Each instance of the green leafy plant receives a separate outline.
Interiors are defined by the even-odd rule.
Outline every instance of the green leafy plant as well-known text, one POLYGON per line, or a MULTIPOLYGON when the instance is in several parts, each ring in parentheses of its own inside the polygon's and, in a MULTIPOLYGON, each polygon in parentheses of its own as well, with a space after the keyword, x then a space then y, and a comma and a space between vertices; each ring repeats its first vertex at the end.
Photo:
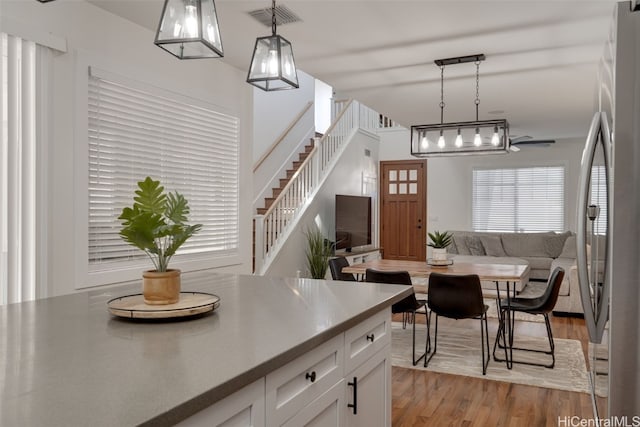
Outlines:
POLYGON ((333 246, 318 229, 306 230, 307 243, 306 256, 307 262, 307 266, 313 279, 324 279, 328 266, 328 262, 333 252, 333 246))
POLYGON ((119 218, 123 224, 120 235, 126 242, 144 251, 153 263, 156 271, 161 272, 167 271, 168 264, 171 258, 182 244, 195 233, 201 229, 201 224, 187 225, 189 210, 188 202, 180 193, 176 192, 165 194, 160 182, 147 177, 142 181, 138 182, 139 189, 135 191, 134 203, 132 207, 124 207, 119 218))
POLYGON ((427 246, 434 248, 438 248, 443 249, 450 245, 452 241, 452 233, 446 231, 442 233, 438 231, 434 231, 433 233, 427 233, 431 241, 427 246))

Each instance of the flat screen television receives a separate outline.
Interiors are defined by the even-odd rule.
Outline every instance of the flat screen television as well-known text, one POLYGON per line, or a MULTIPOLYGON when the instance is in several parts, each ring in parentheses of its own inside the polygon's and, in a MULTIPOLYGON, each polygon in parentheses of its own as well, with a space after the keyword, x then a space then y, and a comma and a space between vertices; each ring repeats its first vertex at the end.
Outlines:
POLYGON ((351 248, 370 244, 372 243, 371 232, 371 197, 363 196, 335 195, 335 222, 336 236, 335 234, 336 245, 335 249, 339 250, 343 249, 350 253, 351 248))

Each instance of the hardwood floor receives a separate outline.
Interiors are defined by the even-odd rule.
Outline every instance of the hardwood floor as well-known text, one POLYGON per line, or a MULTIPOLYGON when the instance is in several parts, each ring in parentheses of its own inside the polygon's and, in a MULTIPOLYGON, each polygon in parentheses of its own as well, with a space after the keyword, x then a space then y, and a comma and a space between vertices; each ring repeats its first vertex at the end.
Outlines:
MULTIPOLYGON (((392 372, 392 425, 396 427, 419 426, 558 426, 559 417, 578 416, 582 418, 593 418, 593 412, 590 394, 564 391, 475 378, 393 367, 392 372)), ((588 338, 584 320, 579 318, 551 316, 552 327, 555 338, 580 339, 586 352, 588 338)), ((540 336, 546 336, 545 323, 517 322, 516 333, 540 336)), ((495 337, 497 321, 490 322, 490 337, 495 337)), ((462 327, 463 320, 458 320, 457 326, 462 327)), ((454 321, 442 317, 440 321, 454 321)))

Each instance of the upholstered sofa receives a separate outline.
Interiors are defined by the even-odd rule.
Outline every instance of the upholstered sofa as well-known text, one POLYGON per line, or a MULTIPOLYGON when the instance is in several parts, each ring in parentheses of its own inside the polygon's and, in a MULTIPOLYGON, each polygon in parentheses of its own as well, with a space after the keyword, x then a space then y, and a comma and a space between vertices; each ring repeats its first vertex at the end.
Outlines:
MULTIPOLYGON (((448 253, 452 254, 454 261, 465 262, 528 263, 530 268, 529 279, 536 281, 546 281, 551 271, 557 267, 562 267, 565 271, 565 277, 562 283, 558 300, 554 312, 583 313, 577 276, 576 261, 576 245, 575 236, 572 232, 556 233, 552 232, 540 233, 501 233, 458 231, 452 231, 453 235, 452 243, 448 248, 448 253)), ((526 285, 519 292, 526 292, 526 285)))

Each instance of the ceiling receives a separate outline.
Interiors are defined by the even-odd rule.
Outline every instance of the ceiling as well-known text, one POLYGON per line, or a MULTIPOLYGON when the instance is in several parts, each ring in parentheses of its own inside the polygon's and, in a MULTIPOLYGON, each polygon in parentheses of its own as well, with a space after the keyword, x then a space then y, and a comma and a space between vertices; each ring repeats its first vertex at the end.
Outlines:
MULTIPOLYGON (((549 0, 545 1, 515 0, 490 1, 476 0, 419 1, 381 0, 282 0, 277 4, 286 6, 300 17, 302 21, 279 26, 278 33, 292 42, 297 67, 332 86, 339 96, 352 97, 406 126, 439 122, 440 70, 434 63, 435 59, 484 53, 487 59, 480 65, 480 119, 505 118, 509 121, 512 135, 531 135, 537 138, 568 138, 585 136, 594 103, 597 62, 603 51, 613 12, 614 0, 586 1, 549 0)), ((271 6, 269 1, 216 0, 225 56, 222 61, 242 70, 248 69, 256 36, 270 35, 270 29, 249 16, 246 12, 271 6)), ((445 122, 475 119, 475 64, 470 63, 444 67, 445 122)), ((164 0, 87 0, 98 6, 156 32, 164 0)))

